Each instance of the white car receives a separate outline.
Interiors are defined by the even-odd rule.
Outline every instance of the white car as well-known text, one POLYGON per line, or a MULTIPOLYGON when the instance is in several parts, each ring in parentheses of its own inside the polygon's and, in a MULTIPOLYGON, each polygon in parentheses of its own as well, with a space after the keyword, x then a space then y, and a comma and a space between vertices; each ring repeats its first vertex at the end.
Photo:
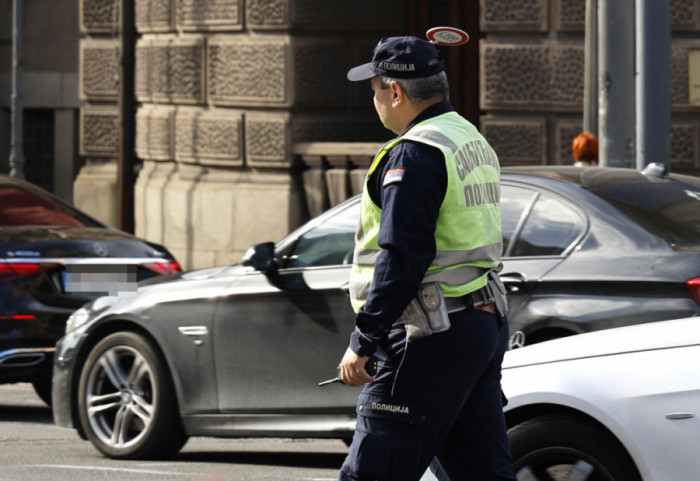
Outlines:
POLYGON ((508 351, 503 366, 503 390, 509 401, 505 408, 515 469, 519 481, 567 480, 608 481, 697 481, 700 477, 700 316, 593 332, 508 351))

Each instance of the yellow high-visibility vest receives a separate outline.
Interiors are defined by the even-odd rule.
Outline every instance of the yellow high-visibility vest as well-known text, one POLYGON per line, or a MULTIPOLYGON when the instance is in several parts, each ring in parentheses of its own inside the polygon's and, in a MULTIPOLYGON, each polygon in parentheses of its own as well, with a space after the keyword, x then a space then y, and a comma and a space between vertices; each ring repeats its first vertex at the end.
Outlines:
POLYGON ((357 312, 366 301, 374 276, 374 264, 381 251, 378 241, 382 209, 373 202, 368 192, 370 177, 379 167, 390 150, 402 141, 411 140, 439 148, 442 152, 446 163, 448 182, 446 194, 441 206, 435 233, 437 252, 422 282, 439 282, 445 297, 458 297, 486 286, 488 270, 500 268, 502 247, 500 200, 500 168, 496 154, 474 126, 455 112, 448 112, 415 125, 405 134, 385 144, 376 155, 366 176, 350 281, 350 292, 353 309, 357 312))

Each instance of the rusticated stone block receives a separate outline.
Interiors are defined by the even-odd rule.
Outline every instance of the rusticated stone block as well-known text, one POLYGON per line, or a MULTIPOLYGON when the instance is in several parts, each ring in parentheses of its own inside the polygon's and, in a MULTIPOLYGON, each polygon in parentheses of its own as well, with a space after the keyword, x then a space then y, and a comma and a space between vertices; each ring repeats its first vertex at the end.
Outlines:
POLYGON ((157 106, 147 106, 139 109, 136 118, 136 151, 139 158, 151 160, 160 160, 165 161, 174 159, 173 137, 174 127, 174 108, 157 106))
POLYGON ((309 105, 340 106, 345 105, 345 97, 338 95, 338 86, 347 83, 346 75, 348 68, 345 52, 345 44, 341 41, 322 41, 315 39, 313 40, 294 40, 291 45, 294 61, 293 79, 294 101, 295 105, 309 105))
POLYGON ((141 101, 166 102, 185 104, 198 104, 204 102, 204 40, 200 38, 189 39, 153 39, 141 40, 136 47, 135 89, 137 98, 141 101))
POLYGON ((82 32, 90 33, 109 32, 116 32, 120 29, 119 22, 119 2, 114 0, 80 0, 80 23, 82 32))
POLYGON ((584 45, 560 45, 552 43, 525 45, 499 44, 484 42, 481 45, 481 105, 482 109, 518 108, 525 110, 538 110, 544 107, 556 110, 580 111, 583 100, 584 66, 584 45))
POLYGON ((290 121, 288 115, 278 115, 246 114, 245 119, 245 148, 247 165, 253 167, 288 167, 291 162, 291 148, 290 121))
POLYGON ((118 40, 81 40, 80 45, 80 96, 82 100, 105 101, 117 101, 120 90, 120 75, 119 71, 120 47, 118 40))
POLYGON ((267 27, 278 28, 290 24, 289 13, 292 0, 246 0, 246 10, 247 24, 251 26, 260 27, 267 27))
POLYGON ((481 118, 481 132, 497 153, 501 165, 543 165, 547 163, 546 150, 547 135, 545 119, 519 118, 498 119, 492 118, 481 118))
POLYGON ((214 104, 223 105, 258 106, 287 106, 290 102, 287 77, 290 70, 288 46, 284 38, 261 40, 243 40, 211 39, 208 47, 209 69, 209 95, 214 104))
POLYGON ((393 29, 398 31, 405 28, 408 11, 405 0, 354 0, 350 2, 339 0, 247 0, 247 26, 256 29, 285 28, 302 26, 306 28, 332 29, 355 28, 360 25, 365 29, 380 29, 384 32, 389 32, 393 29))
POLYGON ((182 109, 177 112, 175 123, 176 138, 175 143, 175 157, 178 162, 183 162, 210 165, 243 166, 243 139, 242 132, 243 118, 242 113, 230 110, 210 111, 195 109, 182 109))
POLYGON ((82 156, 101 157, 116 157, 117 153, 119 133, 118 130, 118 111, 116 108, 102 107, 98 108, 85 106, 81 109, 80 128, 80 153, 82 156))
POLYGON ((554 149, 557 153, 554 163, 561 165, 572 165, 574 161, 572 150, 572 142, 575 137, 582 132, 582 121, 564 120, 560 120, 556 122, 555 140, 556 144, 554 149))
POLYGON ((671 103, 674 110, 685 110, 692 109, 696 112, 697 108, 693 108, 689 106, 690 101, 688 60, 688 51, 691 49, 700 49, 700 39, 696 40, 675 40, 672 45, 671 52, 671 103))
POLYGON ((143 101, 151 101, 151 66, 150 59, 151 47, 150 42, 142 41, 135 46, 135 60, 134 81, 135 97, 143 101))
POLYGON ((186 30, 241 30, 243 27, 243 0, 179 0, 178 7, 178 26, 186 30))
POLYGON ((555 22, 559 31, 579 31, 583 32, 585 29, 585 20, 586 0, 557 0, 556 7, 556 17, 555 22))
POLYGON ((675 166, 693 167, 696 168, 700 167, 700 126, 697 122, 677 123, 672 123, 671 150, 672 170, 676 171, 675 166))
POLYGON ((174 0, 140 0, 135 2, 135 23, 136 27, 139 32, 153 32, 168 31, 173 29, 174 10, 173 5, 174 0))
POLYGON ((546 31, 547 27, 547 16, 548 4, 547 0, 522 0, 515 2, 511 0, 480 0, 480 29, 486 32, 493 31, 546 31))
POLYGON ((671 10, 671 26, 672 30, 696 30, 700 29, 700 9, 697 0, 671 0, 670 4, 671 10))

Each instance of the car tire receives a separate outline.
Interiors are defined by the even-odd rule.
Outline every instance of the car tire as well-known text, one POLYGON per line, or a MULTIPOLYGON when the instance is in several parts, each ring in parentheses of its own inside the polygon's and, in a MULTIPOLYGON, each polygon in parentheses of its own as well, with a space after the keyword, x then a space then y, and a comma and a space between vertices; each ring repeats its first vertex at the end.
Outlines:
POLYGON ((583 479, 599 481, 642 481, 632 460, 626 451, 614 437, 603 429, 590 422, 563 415, 549 415, 537 417, 512 427, 508 432, 513 459, 513 468, 518 480, 539 481, 558 479, 583 479))
POLYGON ((82 426, 92 444, 107 457, 118 459, 162 459, 176 454, 187 440, 178 412, 176 399, 169 372, 160 355, 144 337, 132 332, 120 332, 106 337, 93 348, 87 358, 80 375, 78 406, 82 426))

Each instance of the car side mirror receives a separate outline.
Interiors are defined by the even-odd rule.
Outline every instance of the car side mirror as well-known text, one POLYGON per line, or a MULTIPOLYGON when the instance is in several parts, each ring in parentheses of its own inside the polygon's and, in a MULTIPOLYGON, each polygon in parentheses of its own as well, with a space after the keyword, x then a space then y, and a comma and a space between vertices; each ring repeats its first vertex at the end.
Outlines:
POLYGON ((250 266, 259 271, 269 274, 276 273, 278 268, 277 262, 274 255, 274 250, 275 244, 272 242, 266 242, 252 246, 247 250, 242 259, 242 264, 245 266, 250 266))

